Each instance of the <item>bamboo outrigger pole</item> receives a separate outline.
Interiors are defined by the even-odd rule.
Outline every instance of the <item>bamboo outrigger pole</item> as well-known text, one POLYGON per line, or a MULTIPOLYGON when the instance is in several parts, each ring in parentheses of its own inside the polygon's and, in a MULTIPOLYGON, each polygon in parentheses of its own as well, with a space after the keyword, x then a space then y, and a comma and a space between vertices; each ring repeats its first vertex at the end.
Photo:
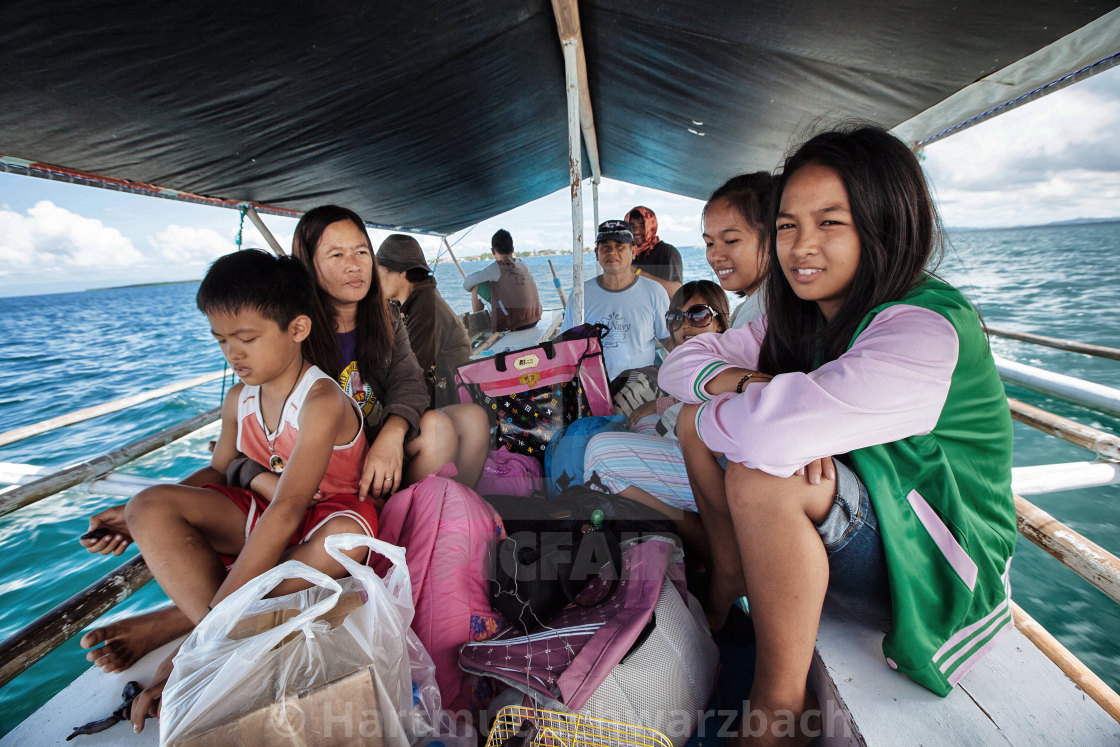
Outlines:
POLYGON ((137 556, 43 615, 0 644, 0 686, 3 686, 153 578, 142 557, 137 556))
POLYGON ((1002 329, 988 326, 987 330, 990 334, 1002 337, 1050 347, 1067 351, 1116 360, 1120 360, 1120 349, 1082 343, 1028 333, 1002 329))
POLYGON ((566 309, 567 303, 563 290, 562 285, 554 266, 553 261, 549 258, 548 263, 553 277, 553 281, 560 299, 562 307, 566 309))
POLYGON ((1067 675, 1072 681, 1113 718, 1120 723, 1120 696, 1066 648, 1051 634, 1013 601, 1010 602, 1016 628, 1067 675))
POLYGON ((1013 419, 1091 451, 1101 457, 1115 460, 1120 459, 1120 438, 1111 434, 1053 414, 1015 399, 1008 398, 1009 408, 1013 419))
POLYGON ((155 434, 133 442, 110 453, 66 468, 28 484, 15 487, 0 493, 0 517, 14 511, 48 497, 60 491, 106 474, 114 468, 161 447, 218 419, 221 410, 220 406, 155 434))
POLYGON ((1015 499, 1018 530, 1023 535, 1115 601, 1120 602, 1120 559, 1106 550, 1060 522, 1046 512, 1016 494, 1015 499))
POLYGON ((140 403, 220 379, 225 373, 220 371, 176 383, 143 393, 122 398, 8 431, 0 434, 0 447, 65 426, 124 409, 140 403))

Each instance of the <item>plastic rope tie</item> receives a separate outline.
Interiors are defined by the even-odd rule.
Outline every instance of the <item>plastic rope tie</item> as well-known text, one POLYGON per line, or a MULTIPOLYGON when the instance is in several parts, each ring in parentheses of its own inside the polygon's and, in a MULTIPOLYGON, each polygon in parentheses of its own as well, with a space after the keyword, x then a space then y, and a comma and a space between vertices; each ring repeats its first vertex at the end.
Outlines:
POLYGON ((241 206, 239 211, 240 213, 239 228, 236 241, 237 248, 239 251, 242 249, 243 235, 244 221, 248 210, 247 206, 241 206))

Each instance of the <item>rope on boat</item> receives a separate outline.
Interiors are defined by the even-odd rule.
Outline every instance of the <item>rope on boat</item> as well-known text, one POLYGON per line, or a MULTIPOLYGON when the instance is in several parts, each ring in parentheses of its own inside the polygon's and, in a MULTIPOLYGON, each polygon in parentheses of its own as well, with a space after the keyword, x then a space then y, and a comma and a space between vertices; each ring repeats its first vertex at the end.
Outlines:
POLYGON ((1020 496, 1016 495, 1015 500, 1018 530, 1025 537, 1037 545, 1115 601, 1120 602, 1120 559, 1020 496))
POLYGON ((1013 601, 1010 602, 1016 628, 1067 675, 1073 682, 1108 713, 1111 717, 1120 723, 1120 696, 1066 648, 1050 633, 1013 601))
POLYGON ((1115 460, 1120 459, 1120 437, 1102 431, 1054 414, 1009 397, 1007 401, 1013 419, 1091 451, 1103 458, 1115 460))
POLYGON ((215 372, 146 392, 122 398, 8 431, 0 434, 0 447, 69 425, 128 408, 144 402, 217 380, 222 377, 224 372, 215 372))
POLYGON ((1071 341, 1067 340, 988 326, 987 330, 990 334, 1005 338, 1046 346, 1072 352, 1115 360, 1120 360, 1120 349, 1071 341))
POLYGON ((0 644, 0 687, 6 684, 149 581, 152 576, 142 557, 136 556, 112 572, 92 584, 41 616, 0 644))
POLYGON ((150 436, 140 439, 107 454, 63 469, 48 476, 25 485, 15 487, 0 493, 0 517, 71 487, 106 474, 115 468, 163 446, 218 419, 221 409, 217 407, 150 436))

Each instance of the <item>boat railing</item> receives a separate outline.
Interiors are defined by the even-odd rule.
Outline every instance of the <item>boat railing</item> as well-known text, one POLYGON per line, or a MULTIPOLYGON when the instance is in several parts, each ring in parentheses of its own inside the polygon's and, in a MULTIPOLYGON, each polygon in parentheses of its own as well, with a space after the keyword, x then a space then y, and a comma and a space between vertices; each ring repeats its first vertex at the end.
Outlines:
POLYGON ((1000 337, 1051 347, 1057 349, 1116 360, 1120 360, 1120 349, 1077 342, 1030 333, 987 326, 987 333, 1000 337))
MULTIPOLYGON (((1013 484, 1019 532, 1104 593, 1120 603, 1120 559, 1073 530, 1021 496, 1084 487, 1120 483, 1120 437, 1009 398, 1009 406, 1013 419, 1089 450, 1102 461, 1013 469, 1013 484), (1095 473, 1088 480, 1078 475, 1087 471, 1095 473)), ((142 557, 135 557, 19 630, 0 645, 0 686, 4 685, 152 579, 142 557)), ((138 440, 104 455, 63 469, 30 482, 0 491, 0 517, 75 485, 107 476, 112 470, 217 420, 219 407, 155 434, 138 440)), ((1120 722, 1120 696, 1013 602, 1013 613, 1021 632, 1115 719, 1120 722)), ((142 402, 217 378, 211 375, 71 414, 0 435, 1 445, 142 402)), ((992 334, 1075 352, 1120 360, 1119 350, 988 328, 992 334)), ((1082 385, 1099 386, 1076 379, 1082 385)))

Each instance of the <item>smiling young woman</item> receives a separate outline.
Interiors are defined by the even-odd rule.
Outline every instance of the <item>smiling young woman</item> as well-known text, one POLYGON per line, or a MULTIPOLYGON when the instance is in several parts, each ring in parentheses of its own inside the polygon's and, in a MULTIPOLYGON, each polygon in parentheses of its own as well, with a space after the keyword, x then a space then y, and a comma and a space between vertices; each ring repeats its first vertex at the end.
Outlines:
POLYGON ((706 249, 706 258, 723 289, 735 293, 743 299, 732 316, 730 327, 740 327, 763 314, 765 305, 763 286, 769 267, 767 244, 770 233, 773 178, 765 171, 733 177, 712 193, 703 210, 703 239, 706 249))

